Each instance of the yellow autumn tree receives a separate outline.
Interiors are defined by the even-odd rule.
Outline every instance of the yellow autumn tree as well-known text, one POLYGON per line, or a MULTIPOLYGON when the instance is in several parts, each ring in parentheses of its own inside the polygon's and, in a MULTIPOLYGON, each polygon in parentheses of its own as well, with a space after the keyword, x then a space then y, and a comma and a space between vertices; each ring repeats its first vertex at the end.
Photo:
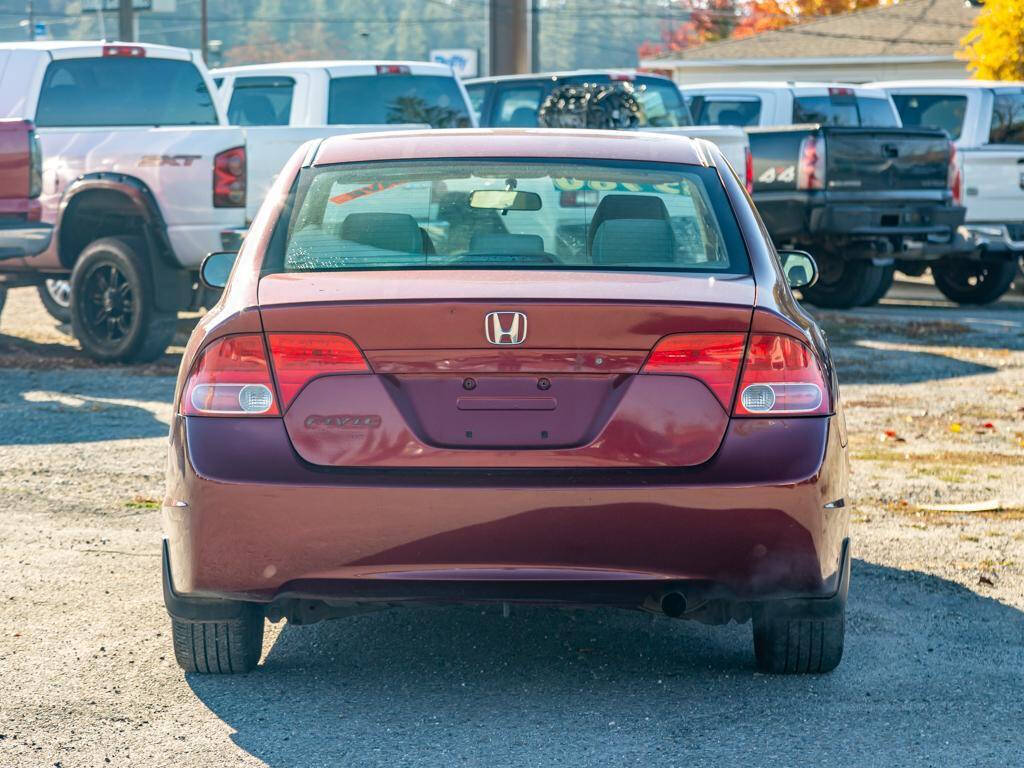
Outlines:
POLYGON ((988 0, 975 21, 973 29, 962 39, 959 57, 967 61, 967 66, 975 78, 994 80, 1024 80, 1024 0, 988 0))

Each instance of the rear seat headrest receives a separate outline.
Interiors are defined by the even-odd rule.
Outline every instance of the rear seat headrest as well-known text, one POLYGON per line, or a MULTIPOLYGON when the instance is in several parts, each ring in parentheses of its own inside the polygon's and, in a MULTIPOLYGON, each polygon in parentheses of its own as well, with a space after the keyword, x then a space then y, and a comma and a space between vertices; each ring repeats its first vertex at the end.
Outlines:
POLYGON ((350 213, 343 221, 340 234, 342 239, 384 250, 418 254, 424 252, 424 241, 416 219, 408 214, 376 212, 350 213))

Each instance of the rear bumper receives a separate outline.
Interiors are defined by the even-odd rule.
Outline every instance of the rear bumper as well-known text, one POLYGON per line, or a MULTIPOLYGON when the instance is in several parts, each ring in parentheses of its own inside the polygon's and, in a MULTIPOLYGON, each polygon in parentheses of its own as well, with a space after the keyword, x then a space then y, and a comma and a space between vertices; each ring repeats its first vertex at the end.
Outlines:
POLYGON ((40 253, 49 246, 53 230, 52 225, 39 222, 21 222, 0 223, 0 260, 30 256, 40 253))
POLYGON ((594 603, 640 607, 651 594, 678 588, 689 600, 756 601, 829 596, 838 586, 842 545, 848 534, 848 510, 835 502, 846 497, 846 456, 828 416, 796 419, 733 421, 716 457, 694 469, 531 470, 323 469, 306 464, 292 450, 280 419, 177 419, 172 430, 167 494, 162 511, 171 579, 179 599, 231 599, 265 602, 298 597, 334 602, 507 601, 594 603))

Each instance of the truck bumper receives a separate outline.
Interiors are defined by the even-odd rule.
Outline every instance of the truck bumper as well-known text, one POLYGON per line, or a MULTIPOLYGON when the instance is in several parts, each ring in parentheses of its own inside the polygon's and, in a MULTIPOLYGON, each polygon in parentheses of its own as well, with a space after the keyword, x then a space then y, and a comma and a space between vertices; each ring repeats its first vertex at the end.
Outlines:
POLYGON ((18 221, 10 223, 0 223, 0 260, 31 256, 42 252, 49 246, 52 236, 53 226, 47 223, 18 221))

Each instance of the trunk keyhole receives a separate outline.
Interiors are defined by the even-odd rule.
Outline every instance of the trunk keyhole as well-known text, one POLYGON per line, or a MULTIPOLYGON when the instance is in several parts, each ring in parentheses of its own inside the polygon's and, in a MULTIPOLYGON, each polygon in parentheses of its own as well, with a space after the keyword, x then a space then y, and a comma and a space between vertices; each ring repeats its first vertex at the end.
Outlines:
POLYGON ((468 391, 475 389, 477 385, 476 381, 472 378, 466 378, 463 382, 463 388, 468 391))
POLYGON ((543 391, 549 390, 551 386, 551 381, 547 378, 540 378, 537 383, 537 388, 543 391))

